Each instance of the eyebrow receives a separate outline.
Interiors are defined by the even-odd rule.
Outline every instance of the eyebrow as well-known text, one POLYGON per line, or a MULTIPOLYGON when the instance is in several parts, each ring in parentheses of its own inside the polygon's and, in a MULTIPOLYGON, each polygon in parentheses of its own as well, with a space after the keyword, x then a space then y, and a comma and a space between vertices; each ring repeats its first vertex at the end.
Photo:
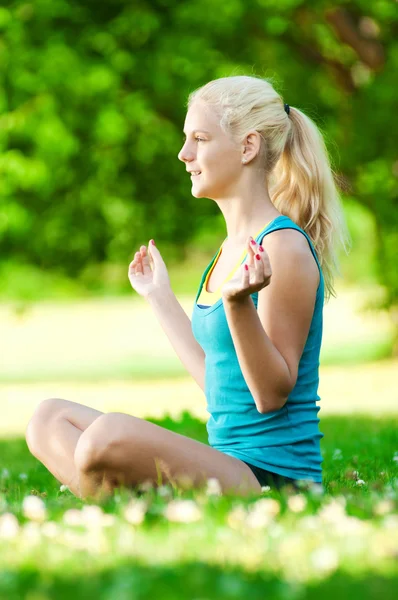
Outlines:
MULTIPOLYGON (((210 132, 206 130, 202 129, 198 129, 193 131, 192 130, 192 134, 199 133, 197 132, 202 132, 208 134, 210 134, 210 132)), ((183 133, 186 134, 185 130, 183 130, 183 133)))

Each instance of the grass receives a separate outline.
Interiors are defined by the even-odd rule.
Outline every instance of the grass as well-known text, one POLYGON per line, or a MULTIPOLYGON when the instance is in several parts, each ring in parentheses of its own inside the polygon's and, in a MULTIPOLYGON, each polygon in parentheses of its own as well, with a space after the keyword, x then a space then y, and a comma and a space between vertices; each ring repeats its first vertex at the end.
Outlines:
MULTIPOLYGON (((253 598, 297 599, 332 598, 392 599, 397 586, 398 522, 396 514, 398 496, 396 418, 328 416, 321 421, 325 436, 321 442, 324 476, 324 493, 305 488, 298 494, 288 487, 280 491, 263 488, 263 494, 241 498, 213 493, 210 485, 202 490, 183 490, 165 481, 159 489, 140 487, 130 490, 118 489, 114 496, 96 504, 84 503, 67 491, 61 492, 59 482, 28 451, 24 439, 18 438, 0 442, 0 540, 0 598, 38 600, 75 598, 103 600, 135 598, 190 599, 239 599, 248 594, 253 598), (35 496, 44 503, 45 515, 27 510, 23 502, 27 496, 35 496), (11 514, 17 519, 18 531, 12 534, 11 514), (73 525, 72 521, 78 514, 82 523, 73 525)), ((207 444, 205 424, 185 412, 180 419, 147 419, 157 424, 207 444)))

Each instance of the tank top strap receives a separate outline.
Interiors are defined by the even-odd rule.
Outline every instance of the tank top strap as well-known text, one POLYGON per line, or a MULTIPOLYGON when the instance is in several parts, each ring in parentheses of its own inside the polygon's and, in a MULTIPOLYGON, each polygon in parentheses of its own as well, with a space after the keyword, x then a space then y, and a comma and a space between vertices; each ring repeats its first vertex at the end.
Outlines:
POLYGON ((322 276, 322 271, 320 263, 312 241, 306 232, 300 227, 289 217, 282 215, 276 219, 267 226, 263 230, 255 239, 258 244, 261 244, 265 236, 272 232, 277 230, 290 229, 294 229, 301 232, 307 239, 310 246, 311 251, 315 259, 322 276))
POLYGON ((196 296, 195 301, 195 305, 197 302, 199 297, 202 290, 202 287, 207 275, 215 260, 219 254, 221 249, 221 246, 213 257, 202 275, 199 286, 196 296))

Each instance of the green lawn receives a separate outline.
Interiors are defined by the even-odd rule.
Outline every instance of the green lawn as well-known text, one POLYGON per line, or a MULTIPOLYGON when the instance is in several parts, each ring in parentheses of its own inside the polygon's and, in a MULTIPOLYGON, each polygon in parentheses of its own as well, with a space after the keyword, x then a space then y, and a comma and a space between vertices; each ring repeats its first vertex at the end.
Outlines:
MULTIPOLYGON (((286 599, 336 598, 392 599, 397 587, 398 519, 396 514, 398 486, 397 419, 351 418, 330 416, 323 419, 324 493, 315 490, 304 490, 299 494, 288 488, 281 491, 263 489, 262 495, 245 498, 217 494, 211 485, 198 491, 186 490, 167 484, 158 489, 118 490, 114 497, 95 505, 78 500, 68 490, 61 492, 59 483, 28 451, 23 438, 0 442, 1 467, 0 472, 0 597, 8 600, 87 599, 105 600, 134 598, 145 599, 239 599, 244 597, 286 599), (39 505, 30 504, 33 495, 39 505)), ((180 421, 151 420, 157 424, 206 443, 206 431, 203 423, 185 413, 180 421)))

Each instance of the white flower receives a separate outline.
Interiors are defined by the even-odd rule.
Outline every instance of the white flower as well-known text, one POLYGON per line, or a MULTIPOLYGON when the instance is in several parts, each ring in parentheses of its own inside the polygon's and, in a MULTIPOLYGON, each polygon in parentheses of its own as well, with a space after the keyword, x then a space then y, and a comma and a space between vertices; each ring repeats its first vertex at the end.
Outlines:
POLYGON ((329 546, 324 546, 317 549, 313 552, 310 557, 311 562, 315 569, 321 571, 331 571, 335 570, 338 566, 338 555, 335 549, 329 546))
POLYGON ((398 452, 395 452, 394 454, 393 461, 398 462, 398 452))
POLYGON ((165 517, 170 521, 177 522, 183 522, 185 523, 197 521, 201 519, 202 515, 195 501, 191 500, 174 500, 168 504, 164 512, 165 517))
POLYGON ((258 510, 255 506, 254 508, 250 508, 246 520, 246 524, 250 527, 256 529, 264 528, 271 524, 272 520, 272 515, 266 512, 260 508, 258 510))
POLYGON ((29 478, 28 477, 26 473, 22 473, 19 475, 19 479, 23 481, 25 481, 29 478))
POLYGON ((151 491, 154 487, 154 482, 149 479, 145 481, 138 484, 137 488, 138 490, 143 492, 147 492, 151 491))
POLYGON ((64 523, 70 526, 78 526, 83 524, 82 514, 80 510, 76 509, 69 509, 64 513, 63 518, 64 523))
POLYGON ((366 482, 364 480, 360 479, 359 479, 356 481, 356 485, 366 485, 366 482))
POLYGON ((206 494, 207 496, 214 495, 221 496, 222 494, 222 490, 221 485, 218 479, 216 478, 209 478, 207 481, 207 485, 206 494))
POLYGON ((271 489, 271 487, 267 485, 266 486, 262 486, 261 489, 262 493, 266 493, 270 491, 271 489))
POLYGON ((104 513, 100 506, 96 505, 84 505, 81 511, 84 519, 86 523, 97 523, 101 521, 104 513))
POLYGON ((325 491, 323 486, 321 483, 317 483, 312 481, 308 488, 308 492, 314 496, 319 497, 323 495, 325 491))
POLYGON ((256 528, 260 528, 268 526, 276 515, 280 512, 280 506, 277 500, 270 498, 262 498, 249 507, 249 513, 246 519, 246 523, 249 527, 256 528))
POLYGON ((46 508, 44 503, 42 499, 34 495, 30 495, 25 497, 22 504, 22 508, 24 516, 29 519, 33 521, 39 521, 41 522, 46 520, 47 514, 46 508))
POLYGON ((52 521, 48 521, 44 523, 43 522, 41 529, 43 535, 52 539, 57 538, 60 532, 60 528, 58 524, 56 522, 52 521))
POLYGON ((342 453, 341 449, 336 448, 334 451, 332 458, 334 460, 338 460, 342 459, 342 453))
POLYGON ((1 478, 5 479, 9 478, 10 474, 10 473, 8 469, 4 468, 1 473, 1 478))
POLYGON ((255 511, 260 513, 265 514, 273 518, 280 512, 280 505, 278 501, 274 499, 270 498, 261 498, 254 503, 251 507, 251 511, 255 511))
POLYGON ((288 506, 291 511, 296 513, 301 512, 306 508, 307 502, 306 497, 302 494, 295 494, 297 495, 293 495, 288 498, 288 506))
POLYGON ((345 508, 340 501, 338 501, 337 498, 322 507, 318 514, 318 515, 322 520, 333 523, 340 520, 345 518, 346 514, 345 513, 345 508))
POLYGON ((239 529, 246 521, 247 513, 245 509, 241 506, 237 506, 231 510, 228 514, 226 519, 229 526, 235 529, 239 529))
POLYGON ((165 484, 157 487, 157 494, 163 498, 170 499, 172 496, 173 495, 169 485, 165 484))
POLYGON ((147 507, 147 503, 142 499, 132 499, 128 504, 124 510, 123 514, 125 519, 130 523, 134 525, 138 525, 142 523, 144 519, 146 513, 147 507))
POLYGON ((63 485, 60 486, 60 491, 62 492, 66 492, 64 491, 71 489, 68 486, 63 484, 63 485))
POLYGON ((0 516, 0 539, 11 539, 17 536, 19 531, 19 523, 17 518, 11 513, 6 513, 0 516))
POLYGON ((345 538, 348 536, 354 536, 363 533, 369 526, 369 524, 356 517, 350 516, 346 516, 339 521, 336 521, 333 525, 333 529, 335 534, 341 536, 345 538))
POLYGON ((82 510, 74 509, 70 509, 65 512, 63 516, 63 520, 66 525, 73 526, 84 526, 92 532, 101 527, 107 527, 112 525, 115 523, 116 519, 115 515, 104 513, 100 507, 96 505, 85 505, 82 510))

